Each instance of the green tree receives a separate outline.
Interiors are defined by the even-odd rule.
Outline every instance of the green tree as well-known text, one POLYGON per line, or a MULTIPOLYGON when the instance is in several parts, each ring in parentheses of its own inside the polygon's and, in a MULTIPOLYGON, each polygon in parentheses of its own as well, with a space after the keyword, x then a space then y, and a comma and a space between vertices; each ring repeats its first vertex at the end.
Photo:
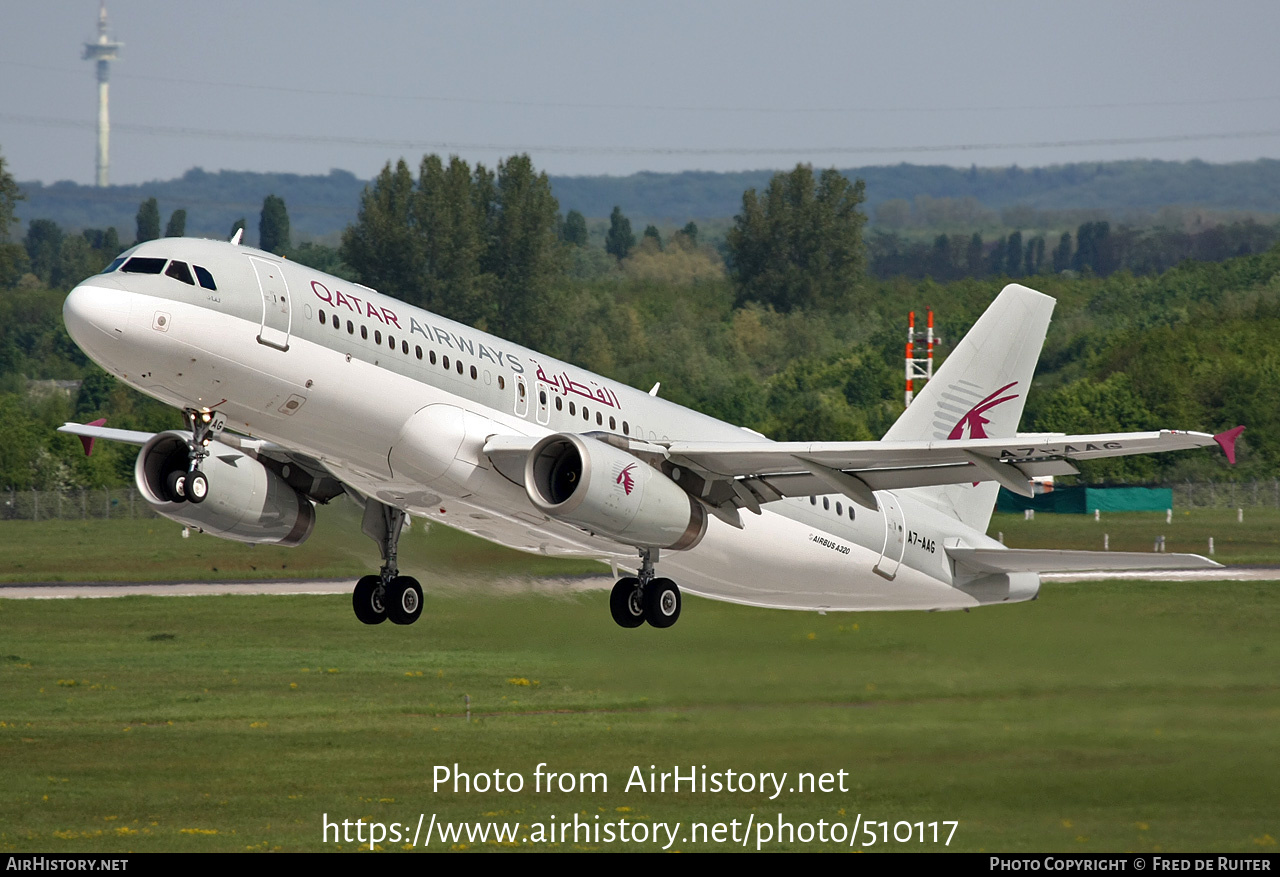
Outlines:
POLYGON ((691 245, 696 246, 698 242, 698 238, 699 230, 697 224, 691 220, 680 230, 680 234, 684 236, 691 245))
POLYGON ((785 312, 797 309, 846 306, 855 287, 861 280, 866 259, 861 234, 867 217, 858 209, 866 197, 862 180, 852 183, 835 169, 824 170, 816 180, 810 165, 798 165, 792 172, 775 174, 762 196, 750 188, 743 196, 743 207, 727 237, 731 276, 737 288, 737 304, 755 300, 785 312))
POLYGON ((6 170, 4 157, 0 154, 0 287, 12 286, 26 269, 26 255, 22 246, 10 240, 10 227, 16 223, 16 203, 24 197, 11 174, 6 170))
POLYGON ((279 255, 285 254, 290 248, 290 224, 284 200, 272 194, 265 197, 260 215, 259 234, 259 248, 279 255))
POLYGON ((555 229, 559 208, 546 173, 535 173, 529 156, 525 153, 499 163, 496 181, 496 212, 487 255, 482 264, 494 277, 494 292, 497 315, 492 327, 497 333, 531 345, 541 344, 557 317, 547 305, 552 280, 561 269, 561 248, 556 240, 555 229))
POLYGON ((1022 275, 1025 254, 1022 235, 1020 231, 1014 231, 1008 236, 1005 249, 1006 265, 1004 273, 1011 277, 1016 277, 1022 275))
POLYGON ((1035 275, 1040 273, 1045 259, 1045 239, 1041 234, 1027 242, 1025 261, 1026 266, 1025 273, 1029 275, 1035 275))
POLYGON ((474 174, 466 162, 457 156, 452 156, 446 168, 439 156, 434 154, 423 157, 411 211, 412 230, 417 243, 419 277, 409 295, 420 305, 467 324, 486 324, 493 315, 493 299, 483 278, 480 262, 486 246, 493 196, 489 171, 482 166, 477 167, 474 174))
POLYGON ((585 218, 578 210, 570 210, 565 219, 563 236, 566 243, 578 247, 583 247, 587 246, 589 238, 588 230, 585 218))
POLYGON ((185 233, 187 214, 185 209, 178 209, 172 213, 166 226, 165 237, 183 237, 185 233))
POLYGON ((632 230, 630 221, 622 212, 619 206, 615 206, 610 216, 610 227, 606 235, 605 248, 608 253, 620 261, 625 258, 636 244, 636 240, 632 230))
POLYGON ((412 173, 405 161, 399 160, 394 168, 388 162, 376 179, 363 192, 356 222, 344 229, 340 253, 344 262, 352 267, 365 285, 409 301, 415 301, 413 294, 420 276, 421 244, 414 230, 415 189, 412 173))
POLYGON ((29 222, 24 243, 29 262, 29 270, 34 274, 47 286, 52 286, 55 280, 64 236, 62 230, 54 221, 46 219, 36 219, 29 222))
POLYGON ((644 239, 652 240, 659 251, 663 250, 663 243, 659 229, 655 225, 651 224, 644 229, 642 237, 644 239))
POLYGON ((154 240, 160 237, 160 214, 156 197, 152 197, 146 200, 141 204, 136 217, 136 243, 154 240))
POLYGON ((1056 274, 1067 270, 1071 267, 1072 253, 1072 239, 1069 232, 1064 232, 1061 236, 1059 243, 1053 252, 1052 261, 1053 270, 1056 274))
POLYGON ((82 236, 71 235, 63 239, 51 286, 58 289, 69 289, 85 279, 99 272, 106 264, 102 257, 90 246, 88 241, 82 236))
POLYGON ((496 173, 478 164, 473 172, 464 160, 454 156, 447 167, 437 155, 424 156, 417 186, 403 161, 393 171, 389 164, 364 194, 357 221, 343 233, 342 258, 364 282, 453 318, 532 344, 554 316, 545 305, 552 279, 561 272, 563 247, 558 239, 559 209, 545 173, 535 173, 528 155, 514 156, 499 163, 496 173))
POLYGON ((969 276, 978 277, 983 276, 983 241, 980 233, 974 232, 969 241, 966 252, 966 272, 969 276))

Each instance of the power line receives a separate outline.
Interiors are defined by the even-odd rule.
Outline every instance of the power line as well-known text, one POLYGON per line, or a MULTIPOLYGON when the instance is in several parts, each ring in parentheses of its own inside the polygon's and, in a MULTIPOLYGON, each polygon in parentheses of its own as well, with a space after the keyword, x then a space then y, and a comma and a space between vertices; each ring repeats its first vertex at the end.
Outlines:
MULTIPOLYGON (((796 147, 719 147, 599 146, 493 143, 420 139, 370 138, 326 134, 320 135, 285 132, 256 132, 117 122, 112 127, 118 131, 178 138, 348 146, 407 151, 485 151, 511 153, 610 155, 761 156, 803 157, 813 155, 880 155, 1007 150, 1012 149, 1028 150, 1262 139, 1280 136, 1280 129, 1164 135, 1009 142, 990 142, 899 146, 839 145, 796 147)), ((0 122, 26 126, 82 129, 95 127, 92 121, 39 116, 0 113, 0 122)))
MULTIPOLYGON (((451 96, 323 89, 197 79, 116 72, 114 76, 118 79, 297 95, 336 97, 480 106, 517 107, 536 109, 608 110, 696 113, 754 114, 878 114, 1009 112, 1196 107, 1280 102, 1280 95, 1265 95, 1249 97, 1220 97, 1155 101, 1012 104, 1005 105, 869 106, 749 106, 567 102, 563 101, 534 101, 509 98, 472 98, 451 96)), ((13 61, 0 61, 1 65, 81 76, 81 72, 55 66, 13 61)))

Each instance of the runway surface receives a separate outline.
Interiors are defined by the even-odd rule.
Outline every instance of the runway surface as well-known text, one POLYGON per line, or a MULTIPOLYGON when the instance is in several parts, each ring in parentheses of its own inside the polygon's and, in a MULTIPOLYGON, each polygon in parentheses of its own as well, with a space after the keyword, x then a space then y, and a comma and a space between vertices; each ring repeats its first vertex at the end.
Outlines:
MULTIPOLYGON (((137 595, 152 596, 261 595, 326 595, 349 594, 355 584, 349 579, 335 580, 294 580, 272 581, 113 583, 17 583, 0 585, 0 599, 40 599, 105 598, 137 595)), ((1280 567, 1238 566, 1212 570, 1188 570, 1132 571, 1101 573, 1049 573, 1041 575, 1045 582, 1069 582, 1115 580, 1200 582, 1229 581, 1280 581, 1280 567)), ((482 585, 486 590, 510 593, 532 592, 555 593, 610 589, 614 580, 606 575, 543 579, 506 578, 482 585)))
MULTIPOLYGON (((354 586, 353 580, 296 580, 205 582, 24 583, 0 584, 0 599, 48 599, 103 598, 131 596, 288 595, 350 595, 354 586)), ((612 587, 614 580, 604 575, 539 579, 523 578, 505 578, 479 586, 491 592, 508 593, 525 593, 534 591, 559 594, 588 590, 605 590, 612 587)), ((461 590, 466 586, 450 586, 447 590, 461 590)))

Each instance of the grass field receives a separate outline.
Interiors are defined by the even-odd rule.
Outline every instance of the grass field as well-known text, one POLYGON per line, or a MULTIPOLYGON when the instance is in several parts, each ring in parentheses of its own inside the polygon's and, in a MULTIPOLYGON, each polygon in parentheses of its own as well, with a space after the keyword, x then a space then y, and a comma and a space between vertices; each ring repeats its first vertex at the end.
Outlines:
MULTIPOLYGON (((164 519, 73 521, 0 521, 0 582, 121 581, 205 581, 287 578, 356 578, 376 569, 379 562, 375 544, 360 533, 359 514, 341 503, 321 510, 313 537, 297 549, 239 544, 196 533, 183 540, 181 526, 164 519)), ((1280 564, 1280 509, 1246 509, 1244 524, 1237 523, 1235 511, 1202 509, 1176 513, 1172 524, 1166 524, 1164 513, 1131 513, 1107 515, 1097 523, 1090 516, 1042 514, 1030 522, 1017 515, 995 515, 989 532, 993 536, 1002 532, 1009 547, 1103 549, 1103 534, 1110 534, 1110 550, 1150 551, 1157 536, 1166 536, 1166 550, 1207 554, 1209 536, 1215 537, 1215 559, 1225 563, 1280 564)), ((402 540, 402 563, 416 574, 469 575, 479 567, 484 575, 576 575, 602 571, 604 567, 594 563, 531 556, 501 548, 442 526, 425 529, 417 524, 402 540)))
MULTIPOLYGON (((352 580, 377 570, 380 562, 376 545, 360 532, 360 512, 343 502, 319 510, 316 528, 309 540, 297 548, 237 543, 194 532, 182 539, 182 526, 163 518, 148 519, 13 521, 0 522, 0 582, 149 581, 218 581, 293 578, 347 578, 352 580)), ((482 566, 484 575, 571 575, 605 571, 601 564, 558 558, 539 557, 505 549, 446 527, 425 528, 418 522, 401 538, 401 564, 408 569, 434 570, 440 574, 467 573, 482 566)))
POLYGON ((1091 515, 1041 514, 1026 522, 1021 514, 999 514, 994 516, 988 533, 994 537, 1003 531, 1005 543, 1012 548, 1047 548, 1103 550, 1105 533, 1110 535, 1109 548, 1114 551, 1151 551, 1157 537, 1165 536, 1165 551, 1208 555, 1209 538, 1214 537, 1215 549, 1213 559, 1226 564, 1280 564, 1280 509, 1250 508, 1243 511, 1243 522, 1237 522, 1237 510, 1223 509, 1176 510, 1167 525, 1165 513, 1132 512, 1103 514, 1097 522, 1091 515))
MULTIPOLYGON (((416 822, 419 813, 458 820, 542 822, 569 819, 683 823, 673 850, 708 849, 686 839, 690 822, 805 821, 960 821, 949 849, 998 851, 1275 851, 1280 832, 1280 683, 1277 672, 1280 590, 1267 583, 1177 584, 1113 582, 1046 586, 1037 602, 965 613, 818 615, 766 611, 689 599, 680 623, 669 631, 616 629, 601 594, 428 593, 425 615, 414 627, 356 625, 346 597, 223 597, 37 601, 0 600, 0 756, 6 793, 0 797, 0 850, 323 850, 321 818, 416 822), (845 793, 646 793, 622 790, 633 765, 659 772, 705 764, 708 771, 849 772, 845 793), (528 784, 521 794, 433 792, 433 768, 456 763, 468 772, 518 771, 528 784), (607 773, 607 793, 533 793, 534 770, 543 761, 551 771, 607 773), (464 719, 464 694, 471 697, 474 719, 464 719)), ((536 849, 627 848, 573 840, 536 849)), ((818 849, 794 840, 764 848, 818 849)))

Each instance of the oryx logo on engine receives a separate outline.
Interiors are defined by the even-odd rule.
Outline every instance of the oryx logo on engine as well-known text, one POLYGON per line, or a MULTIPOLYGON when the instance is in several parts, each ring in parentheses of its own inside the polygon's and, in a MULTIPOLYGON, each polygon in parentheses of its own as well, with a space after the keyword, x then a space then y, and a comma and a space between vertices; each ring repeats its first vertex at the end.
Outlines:
POLYGON ((616 483, 622 486, 625 493, 629 496, 632 492, 635 486, 634 477, 633 479, 632 471, 637 464, 632 463, 621 470, 617 477, 616 483))

